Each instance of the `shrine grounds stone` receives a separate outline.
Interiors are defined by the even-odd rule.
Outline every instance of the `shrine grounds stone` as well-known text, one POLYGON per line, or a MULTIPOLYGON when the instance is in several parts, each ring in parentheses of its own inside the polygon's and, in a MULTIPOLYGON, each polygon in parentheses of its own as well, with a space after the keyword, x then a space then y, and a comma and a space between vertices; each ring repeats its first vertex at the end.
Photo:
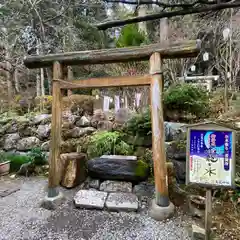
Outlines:
POLYGON ((125 212, 133 211, 137 211, 139 206, 138 201, 138 199, 136 195, 131 193, 123 193, 117 192, 119 193, 110 193, 106 201, 105 205, 108 210, 115 211, 127 211, 125 212))
POLYGON ((78 191, 74 198, 74 202, 76 207, 90 209, 102 209, 104 208, 104 204, 106 200, 108 193, 100 191, 88 190, 81 190, 79 191, 78 191))
POLYGON ((100 183, 99 179, 91 179, 89 182, 89 188, 99 189, 100 185, 100 183))
POLYGON ((103 182, 102 182, 100 186, 100 190, 102 191, 109 192, 130 192, 131 194, 132 190, 132 183, 130 182, 116 181, 112 181, 108 180, 103 182))

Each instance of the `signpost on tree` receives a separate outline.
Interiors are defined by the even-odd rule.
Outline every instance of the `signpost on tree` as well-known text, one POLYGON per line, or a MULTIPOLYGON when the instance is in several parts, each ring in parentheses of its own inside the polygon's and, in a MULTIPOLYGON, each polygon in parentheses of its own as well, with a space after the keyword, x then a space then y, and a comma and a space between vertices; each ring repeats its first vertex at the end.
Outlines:
POLYGON ((217 188, 235 188, 235 130, 225 125, 212 122, 207 122, 205 123, 195 124, 188 126, 187 137, 187 167, 186 171, 187 175, 186 180, 186 184, 198 185, 206 188, 205 227, 206 240, 210 240, 212 220, 212 189, 217 188))

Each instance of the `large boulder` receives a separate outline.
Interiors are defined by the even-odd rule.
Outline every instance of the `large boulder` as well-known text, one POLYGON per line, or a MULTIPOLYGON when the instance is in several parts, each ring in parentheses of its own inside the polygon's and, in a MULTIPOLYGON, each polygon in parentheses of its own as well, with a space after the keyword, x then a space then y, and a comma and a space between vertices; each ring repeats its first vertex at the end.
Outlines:
POLYGON ((4 147, 2 147, 6 150, 9 150, 16 149, 16 145, 19 139, 20 139, 20 135, 17 133, 12 133, 14 134, 9 134, 5 136, 4 147))
POLYGON ((166 156, 168 160, 171 159, 173 159, 179 161, 186 161, 186 141, 182 140, 183 141, 179 141, 165 142, 166 156))
POLYGON ((97 178, 105 180, 116 180, 134 182, 138 182, 143 181, 147 179, 149 175, 149 168, 147 164, 142 161, 138 160, 132 160, 128 158, 120 157, 122 158, 117 158, 117 155, 116 158, 103 158, 105 157, 91 159, 87 162, 88 170, 89 175, 93 178, 97 178))
POLYGON ((62 172, 61 185, 67 188, 72 188, 84 182, 87 176, 86 165, 86 155, 81 153, 68 153, 64 154, 61 154, 60 159, 61 157, 62 167, 62 172))
POLYGON ((182 184, 185 183, 186 177, 186 162, 183 161, 171 160, 174 166, 174 169, 176 177, 177 182, 182 184))
POLYGON ((24 138, 18 141, 17 145, 16 146, 17 150, 21 151, 25 151, 30 150, 33 148, 38 147, 40 147, 40 140, 36 137, 28 137, 24 138))
POLYGON ((43 125, 39 125, 36 132, 37 132, 37 135, 39 139, 45 139, 50 137, 51 128, 51 124, 47 124, 43 125))
POLYGON ((115 122, 119 124, 123 124, 129 120, 132 116, 132 114, 130 110, 126 108, 120 108, 115 114, 115 122))
POLYGON ((187 124, 172 122, 164 122, 165 128, 165 141, 171 141, 176 140, 174 141, 181 140, 187 139, 186 138, 186 128, 184 126, 187 124))

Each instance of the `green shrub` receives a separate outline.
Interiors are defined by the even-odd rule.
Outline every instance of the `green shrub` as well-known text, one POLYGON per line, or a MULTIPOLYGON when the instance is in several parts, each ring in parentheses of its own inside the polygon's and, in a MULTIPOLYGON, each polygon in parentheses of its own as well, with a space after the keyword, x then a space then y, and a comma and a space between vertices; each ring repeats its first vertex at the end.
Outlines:
MULTIPOLYGON (((190 84, 183 84, 179 85, 176 85, 170 88, 164 93, 164 97, 163 101, 164 105, 164 114, 169 111, 170 113, 175 111, 179 113, 179 115, 183 115, 183 118, 190 114, 197 117, 197 118, 207 116, 209 109, 209 97, 206 91, 200 88, 198 88, 190 84)), ((151 135, 151 119, 150 108, 146 108, 142 113, 135 114, 125 125, 123 129, 124 132, 133 136, 144 136, 151 135)))
POLYGON ((200 117, 205 116, 209 108, 209 97, 206 91, 203 89, 190 84, 180 84, 171 87, 165 92, 164 97, 164 109, 168 111, 176 111, 180 113, 181 114, 191 114, 197 117, 200 117))
POLYGON ((46 155, 40 148, 33 148, 28 155, 34 165, 42 165, 46 164, 47 160, 46 155))
POLYGON ((125 125, 123 129, 123 131, 134 136, 145 136, 151 134, 151 117, 150 110, 148 107, 146 110, 141 113, 135 114, 125 125))
POLYGON ((116 42, 116 46, 119 48, 124 47, 136 46, 140 46, 140 45, 148 42, 148 40, 146 36, 142 33, 138 31, 138 28, 136 24, 131 24, 122 28, 120 35, 116 42))
POLYGON ((1 158, 6 160, 10 161, 10 172, 16 172, 20 169, 21 165, 26 163, 31 162, 31 158, 27 155, 19 155, 11 153, 2 153, 1 156, 1 158))
POLYGON ((91 136, 87 151, 87 153, 90 159, 91 158, 98 157, 102 155, 109 155, 113 154, 120 155, 128 155, 132 153, 133 151, 132 147, 122 140, 122 134, 118 132, 114 132, 100 131, 102 132, 97 132, 91 136))

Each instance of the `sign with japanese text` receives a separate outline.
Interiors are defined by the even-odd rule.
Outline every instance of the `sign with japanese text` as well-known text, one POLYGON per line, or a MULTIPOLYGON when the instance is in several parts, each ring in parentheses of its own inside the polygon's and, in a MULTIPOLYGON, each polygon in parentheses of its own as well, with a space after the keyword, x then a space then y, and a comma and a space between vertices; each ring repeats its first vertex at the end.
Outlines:
POLYGON ((230 131, 201 130, 196 129, 189 129, 188 155, 188 179, 189 183, 201 184, 202 185, 215 186, 230 187, 234 185, 233 180, 233 153, 233 133, 230 131))

